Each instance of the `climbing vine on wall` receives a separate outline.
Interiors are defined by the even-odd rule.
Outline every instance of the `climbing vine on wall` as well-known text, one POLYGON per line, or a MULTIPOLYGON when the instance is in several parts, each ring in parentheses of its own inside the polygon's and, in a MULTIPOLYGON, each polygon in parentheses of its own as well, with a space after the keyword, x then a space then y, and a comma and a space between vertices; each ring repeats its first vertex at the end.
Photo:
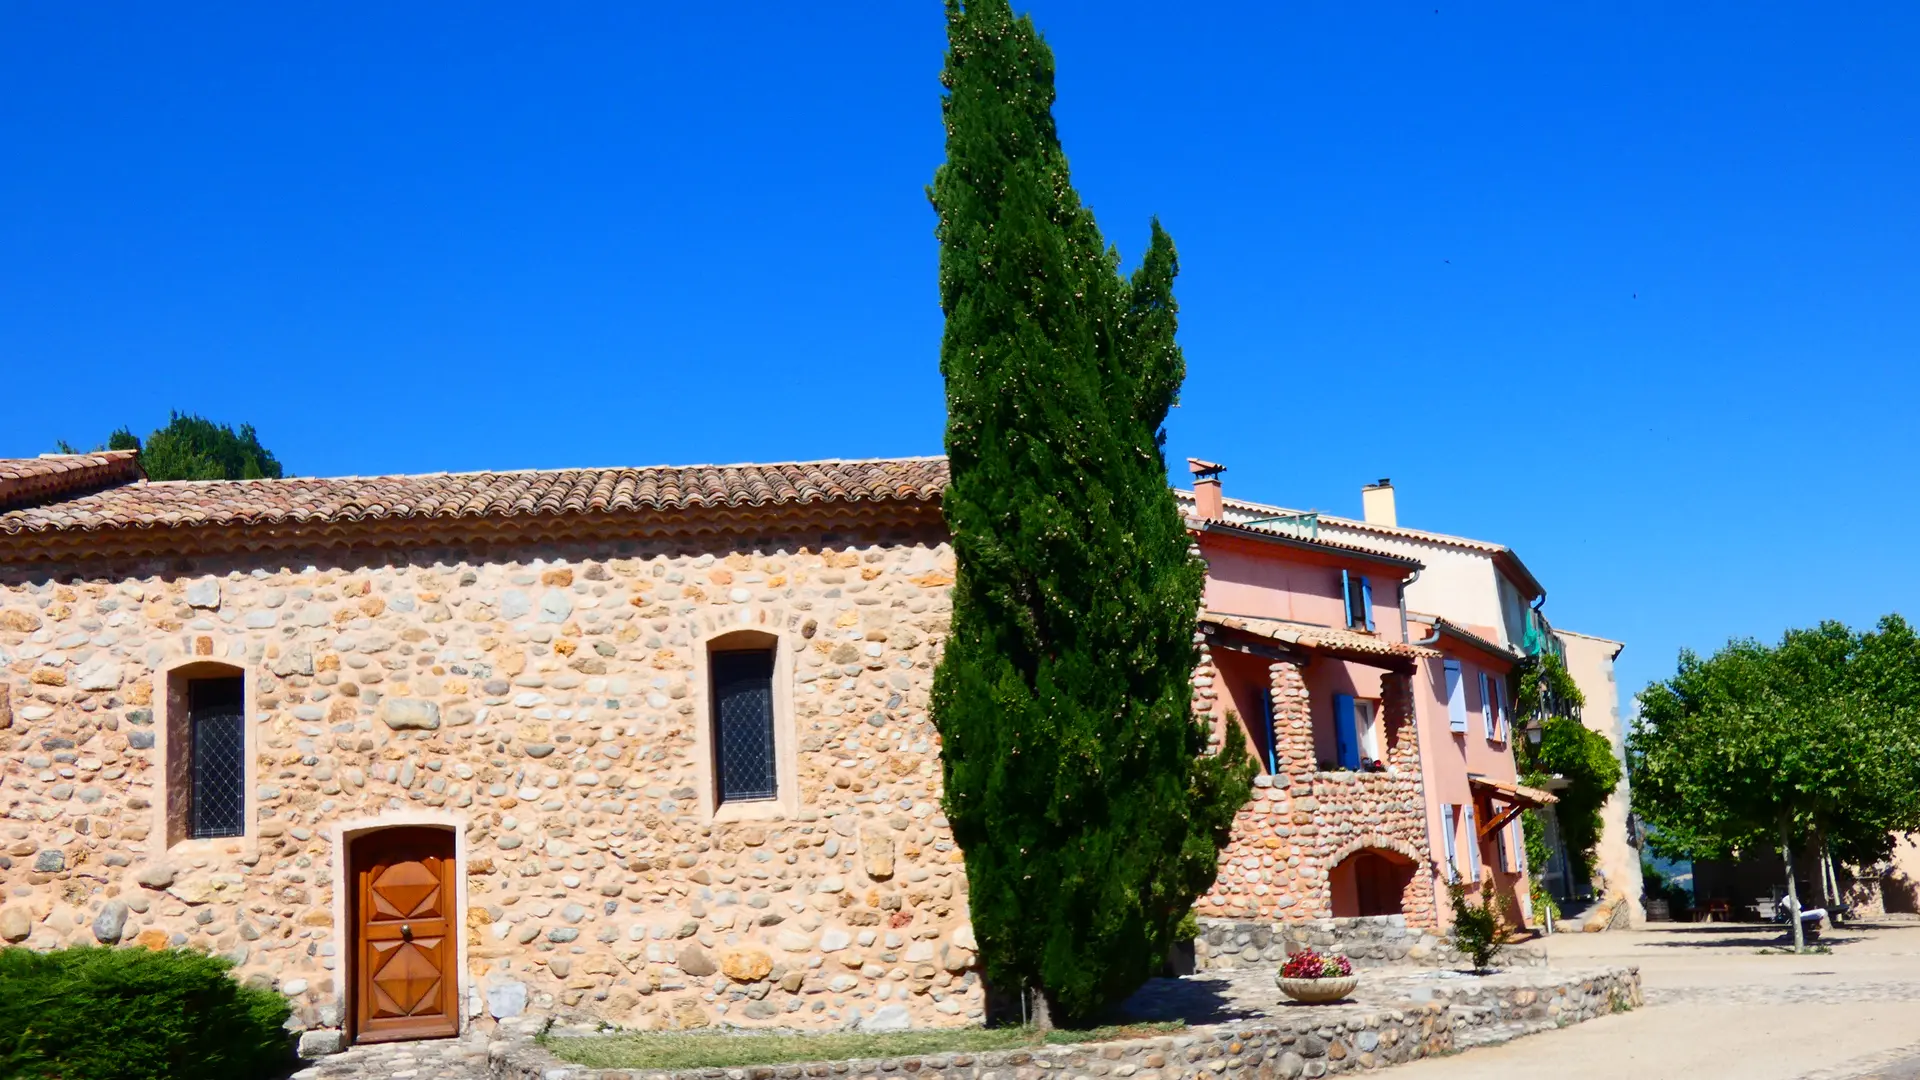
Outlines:
MULTIPOLYGON (((1560 658, 1548 649, 1518 665, 1512 677, 1516 715, 1528 725, 1527 735, 1518 744, 1516 757, 1523 783, 1538 787, 1557 777, 1564 780, 1554 812, 1570 859, 1590 878, 1603 825, 1600 809, 1619 784, 1623 773, 1617 755, 1607 737, 1584 726, 1579 716, 1585 699, 1560 658)), ((1545 829, 1538 812, 1528 812, 1524 829, 1529 865, 1537 876, 1546 864, 1545 829)))

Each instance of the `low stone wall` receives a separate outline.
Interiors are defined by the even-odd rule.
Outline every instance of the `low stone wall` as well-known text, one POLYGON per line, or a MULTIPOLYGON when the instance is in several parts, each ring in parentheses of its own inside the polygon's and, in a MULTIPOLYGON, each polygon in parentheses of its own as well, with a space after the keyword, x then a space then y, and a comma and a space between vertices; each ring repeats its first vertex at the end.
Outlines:
MULTIPOLYGON (((1195 941, 1195 971, 1223 970, 1280 965, 1289 953, 1310 947, 1322 954, 1345 956, 1359 969, 1404 965, 1432 967, 1464 967, 1469 963, 1463 954, 1430 931, 1408 926, 1404 915, 1325 919, 1289 923, 1250 922, 1200 919, 1201 934, 1195 941)), ((1541 967, 1547 963, 1544 950, 1525 944, 1506 947, 1493 963, 1500 967, 1541 967)))
POLYGON ((489 1074, 497 1080, 777 1080, 832 1077, 872 1080, 894 1077, 922 1080, 1020 1080, 1062 1070, 1074 1077, 1111 1077, 1155 1080, 1296 1080, 1395 1064, 1487 1042, 1502 1027, 1511 1035, 1563 1026, 1640 1005, 1642 998, 1638 968, 1616 968, 1548 977, 1544 973, 1488 979, 1435 980, 1426 1000, 1391 1008, 1364 1005, 1283 1007, 1276 1016, 1248 1022, 1199 1027, 1177 1036, 973 1054, 964 1053, 722 1069, 648 1070, 605 1069, 565 1064, 533 1044, 495 1045, 489 1056, 489 1074))

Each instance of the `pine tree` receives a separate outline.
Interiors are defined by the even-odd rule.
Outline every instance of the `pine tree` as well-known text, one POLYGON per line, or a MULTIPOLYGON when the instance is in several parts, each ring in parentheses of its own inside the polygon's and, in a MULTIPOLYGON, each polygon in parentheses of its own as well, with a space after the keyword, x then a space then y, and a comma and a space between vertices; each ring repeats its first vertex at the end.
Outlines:
MULTIPOLYGON (((111 434, 103 449, 116 450, 130 449, 139 452, 142 470, 150 481, 282 478, 284 469, 271 452, 262 446, 252 425, 243 423, 237 432, 228 424, 218 424, 196 415, 188 415, 173 411, 168 425, 151 433, 144 444, 124 426, 111 434)), ((62 439, 56 446, 61 453, 81 453, 62 439)))
POLYGON ((947 815, 966 860, 972 917, 988 982, 1004 991, 1031 989, 1055 1021, 1087 1021, 1158 972, 1181 919, 1215 878, 1217 853, 1250 789, 1251 766, 1238 739, 1216 756, 1190 706, 1195 624, 1204 576, 1166 481, 1162 426, 1184 376, 1172 287, 1179 266, 1171 240, 1155 220, 1144 261, 1129 281, 1072 188, 1052 117, 1053 57, 1027 17, 1015 19, 1006 0, 947 0, 949 50, 943 78, 948 157, 929 192, 937 209, 951 485, 944 499, 958 564, 951 633, 933 687, 933 716, 942 736, 947 815))

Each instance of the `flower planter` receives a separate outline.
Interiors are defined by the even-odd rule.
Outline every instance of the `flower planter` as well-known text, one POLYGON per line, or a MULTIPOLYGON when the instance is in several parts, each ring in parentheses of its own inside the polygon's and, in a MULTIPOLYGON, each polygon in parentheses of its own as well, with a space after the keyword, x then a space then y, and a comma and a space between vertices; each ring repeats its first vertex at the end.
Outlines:
POLYGON ((1345 997, 1355 989, 1359 981, 1357 976, 1309 978, 1290 978, 1281 975, 1277 980, 1278 986, 1287 997, 1307 1004, 1322 1004, 1336 1001, 1345 997))

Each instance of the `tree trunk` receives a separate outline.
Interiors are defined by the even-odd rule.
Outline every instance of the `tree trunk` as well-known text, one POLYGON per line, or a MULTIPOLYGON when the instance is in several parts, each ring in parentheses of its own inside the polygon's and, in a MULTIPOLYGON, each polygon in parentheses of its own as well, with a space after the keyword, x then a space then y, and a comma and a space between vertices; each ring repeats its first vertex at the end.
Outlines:
POLYGON ((1043 988, 1031 988, 1028 992, 1030 1007, 1029 1023, 1036 1031, 1045 1032, 1054 1030, 1051 1005, 1043 988))
POLYGON ((1795 878, 1795 866, 1788 818, 1783 816, 1779 824, 1782 854, 1786 873, 1786 899, 1795 953, 1805 952, 1804 930, 1800 918, 1800 906, 1795 878))
POLYGON ((1816 878, 1815 907, 1831 909, 1833 903, 1826 871, 1826 844, 1823 830, 1816 828, 1813 833, 1813 847, 1816 854, 1816 878))

